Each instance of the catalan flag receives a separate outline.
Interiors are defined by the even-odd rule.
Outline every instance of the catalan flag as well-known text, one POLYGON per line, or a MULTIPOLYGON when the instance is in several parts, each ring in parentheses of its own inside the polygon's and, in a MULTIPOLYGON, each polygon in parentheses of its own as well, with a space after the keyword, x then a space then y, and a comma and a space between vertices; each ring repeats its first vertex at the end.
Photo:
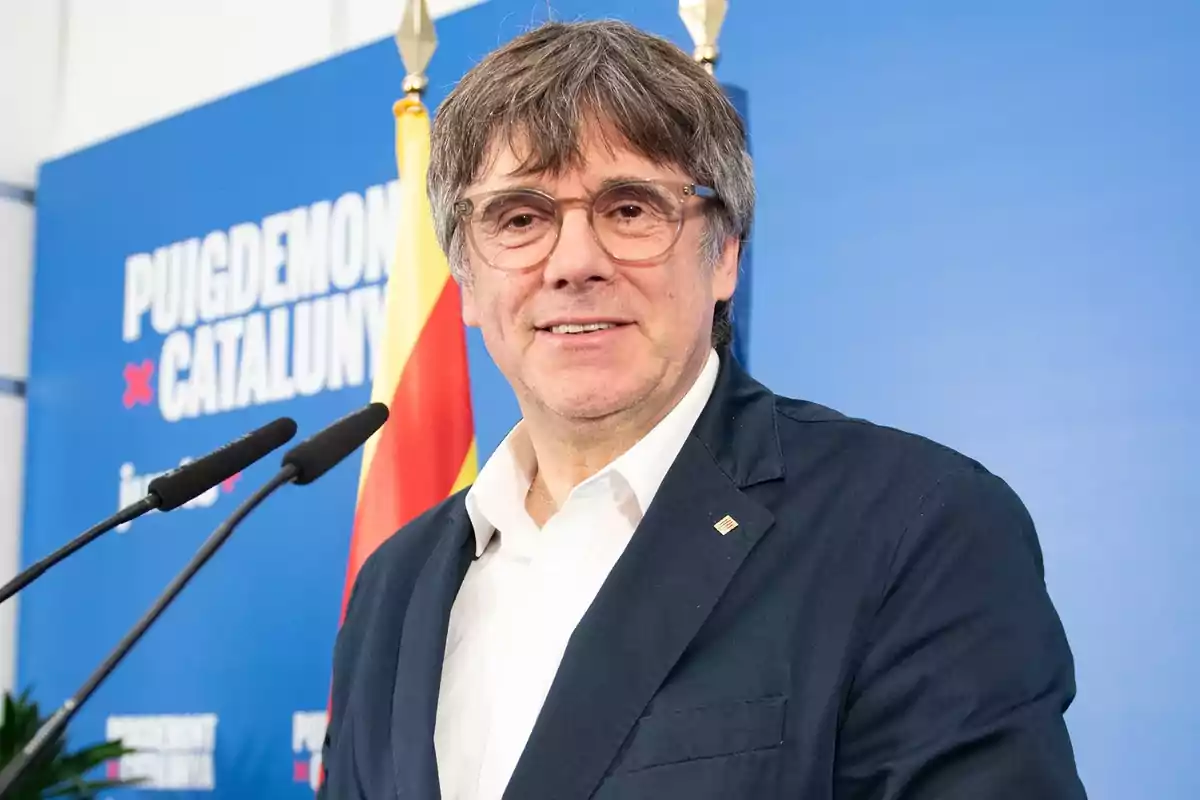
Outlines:
POLYGON ((342 607, 343 616, 358 570, 375 549, 408 521, 475 480, 477 472, 477 456, 470 399, 465 337, 460 314, 460 294, 436 238, 425 186, 430 150, 430 119, 422 100, 411 96, 395 103, 396 155, 401 197, 396 256, 387 285, 383 344, 370 399, 385 403, 391 412, 387 424, 365 445, 342 607))

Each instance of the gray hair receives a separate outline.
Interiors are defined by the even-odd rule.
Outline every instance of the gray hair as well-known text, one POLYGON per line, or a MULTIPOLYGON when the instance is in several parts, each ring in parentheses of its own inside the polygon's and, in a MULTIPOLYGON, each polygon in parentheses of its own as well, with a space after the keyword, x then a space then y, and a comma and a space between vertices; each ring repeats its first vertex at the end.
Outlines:
MULTIPOLYGON (((719 258, 724 242, 731 237, 744 242, 751 227, 755 201, 754 177, 743 122, 719 85, 708 72, 674 44, 619 21, 591 21, 574 23, 548 22, 492 52, 466 74, 438 108, 433 121, 427 188, 438 238, 457 282, 470 282, 462 231, 453 209, 463 190, 479 178, 493 143, 500 137, 516 154, 522 145, 527 151, 518 172, 523 175, 559 174, 582 165, 581 134, 588 121, 625 140, 621 143, 656 163, 673 165, 716 191, 720 202, 709 203, 701 257, 710 268, 719 258)), ((732 332, 729 302, 718 302, 714 310, 713 344, 728 345, 732 332)))

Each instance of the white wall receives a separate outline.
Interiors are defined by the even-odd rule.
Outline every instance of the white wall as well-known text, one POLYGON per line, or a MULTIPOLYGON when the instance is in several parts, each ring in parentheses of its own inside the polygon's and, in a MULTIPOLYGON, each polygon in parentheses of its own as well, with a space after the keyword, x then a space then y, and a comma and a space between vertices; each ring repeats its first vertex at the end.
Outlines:
MULTIPOLYGON (((52 154, 69 152, 164 117, 393 34, 404 10, 405 0, 64 0, 68 8, 60 122, 52 140, 52 154)), ((427 0, 434 18, 477 4, 483 0, 427 0)), ((16 0, 21 4, 37 4, 45 0, 16 0)))
MULTIPOLYGON (((35 204, 21 198, 21 189, 35 189, 38 163, 82 148, 394 33, 407 0, 3 0, 0 4, 0 378, 26 379, 35 204)), ((23 398, 0 393, 0 583, 10 579, 18 566, 25 418, 23 398)), ((15 653, 14 618, 16 602, 0 607, 0 691, 12 686, 15 653)), ((434 19, 485 0, 427 0, 434 19)))
MULTIPOLYGON (((34 208, 31 191, 34 187, 38 159, 47 146, 53 127, 56 104, 61 13, 57 0, 12 0, 0 4, 0 383, 0 492, 0 582, 6 582, 15 574, 19 561, 19 534, 22 504, 25 427, 25 405, 23 397, 11 391, 11 381, 24 381, 28 374, 28 339, 34 208)), ((12 687, 15 652, 15 618, 19 597, 0 607, 0 691, 12 687)))

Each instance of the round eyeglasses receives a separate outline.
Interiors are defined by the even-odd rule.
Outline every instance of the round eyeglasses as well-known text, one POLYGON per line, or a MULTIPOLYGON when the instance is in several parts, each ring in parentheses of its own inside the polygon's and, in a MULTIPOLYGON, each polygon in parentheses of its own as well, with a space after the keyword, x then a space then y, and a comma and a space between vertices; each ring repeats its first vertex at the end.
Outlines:
POLYGON ((471 245, 488 265, 499 270, 523 270, 539 264, 552 253, 558 242, 565 210, 574 204, 587 208, 589 225, 599 246, 614 260, 629 264, 652 262, 671 250, 681 234, 688 198, 717 199, 716 192, 709 187, 692 183, 644 180, 615 182, 588 198, 556 198, 535 189, 510 189, 488 192, 461 199, 455 205, 455 213, 464 223, 471 245))

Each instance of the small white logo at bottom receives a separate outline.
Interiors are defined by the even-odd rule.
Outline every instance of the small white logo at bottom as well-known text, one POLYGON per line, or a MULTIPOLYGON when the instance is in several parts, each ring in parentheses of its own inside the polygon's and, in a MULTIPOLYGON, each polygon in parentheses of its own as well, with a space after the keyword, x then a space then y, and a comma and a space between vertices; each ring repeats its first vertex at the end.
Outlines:
POLYGON ((106 736, 108 740, 120 739, 125 747, 138 751, 109 762, 107 774, 110 779, 141 779, 140 789, 180 790, 184 789, 211 790, 215 788, 213 756, 217 721, 216 714, 193 714, 188 715, 134 716, 111 716, 107 719, 106 736))
POLYGON ((294 712, 293 717, 293 750, 296 756, 293 768, 293 781, 299 783, 308 783, 314 791, 318 788, 322 766, 322 751, 327 725, 327 716, 325 711, 311 711, 307 712, 294 712))

